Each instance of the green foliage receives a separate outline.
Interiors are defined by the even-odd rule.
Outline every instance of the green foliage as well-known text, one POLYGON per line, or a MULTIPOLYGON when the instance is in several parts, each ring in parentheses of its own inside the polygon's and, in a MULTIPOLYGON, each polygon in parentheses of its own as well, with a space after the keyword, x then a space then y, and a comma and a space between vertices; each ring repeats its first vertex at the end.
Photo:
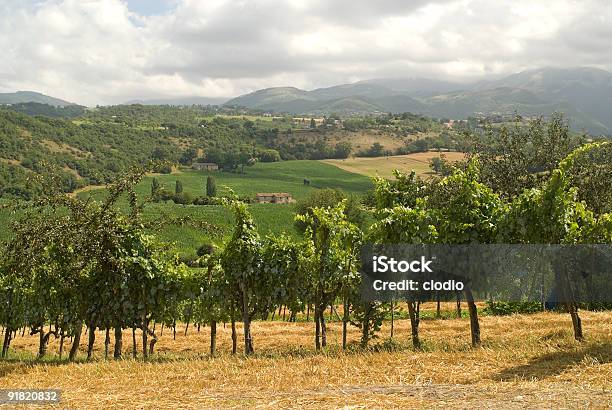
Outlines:
POLYGON ((159 179, 153 178, 151 182, 151 196, 152 198, 156 198, 158 197, 160 193, 161 187, 158 180, 159 179))
POLYGON ((543 305, 539 302, 516 302, 494 301, 487 301, 486 305, 483 312, 485 314, 489 314, 497 316, 502 316, 516 314, 527 314, 539 312, 543 310, 543 305))
MULTIPOLYGON (((298 215, 311 213, 314 208, 331 208, 336 206, 343 201, 346 201, 344 209, 345 214, 348 220, 358 226, 362 226, 365 220, 365 213, 357 199, 353 196, 347 196, 341 189, 323 189, 313 190, 307 198, 299 200, 295 206, 295 210, 298 215)), ((302 233, 306 230, 306 223, 300 219, 296 219, 294 225, 299 232, 302 233)))
POLYGON ((250 323, 256 313, 264 311, 267 306, 269 289, 272 279, 263 275, 269 271, 261 271, 261 258, 260 254, 261 242, 260 237, 256 230, 252 217, 243 203, 235 201, 231 203, 235 219, 235 228, 231 239, 227 244, 221 256, 221 264, 228 284, 231 290, 235 304, 242 312, 243 330, 245 341, 245 354, 249 355, 253 351, 250 329, 250 323))
POLYGON ((447 160, 445 155, 441 153, 440 157, 434 157, 429 160, 429 164, 431 169, 437 174, 443 176, 447 176, 451 174, 454 168, 452 164, 447 160))
MULTIPOLYGON (((560 163, 558 168, 553 171, 551 176, 542 188, 526 190, 510 203, 508 212, 501 223, 500 233, 502 240, 517 243, 551 243, 555 244, 576 243, 588 240, 588 235, 594 235, 598 230, 598 221, 592 212, 588 210, 585 203, 579 201, 576 188, 571 186, 570 172, 576 157, 597 148, 598 144, 589 144, 577 149, 560 163)), ((602 216, 600 227, 606 227, 606 217, 602 216)))
POLYGON ((586 151, 580 151, 574 157, 569 175, 571 185, 577 188, 578 198, 586 203, 588 208, 593 211, 596 215, 612 212, 612 184, 608 181, 612 181, 612 143, 607 142, 598 144, 594 147, 586 151))
MULTIPOLYGON (((333 207, 316 207, 306 214, 298 215, 296 219, 303 222, 306 226, 307 247, 311 250, 307 252, 309 256, 305 262, 310 272, 309 282, 312 293, 310 298, 315 306, 315 320, 317 332, 316 341, 316 348, 325 347, 325 332, 324 311, 335 299, 342 292, 347 299, 359 281, 357 270, 359 265, 359 251, 362 238, 362 233, 359 228, 348 220, 345 213, 346 200, 333 207)), ((366 318, 363 326, 370 326, 370 321, 366 318)), ((366 334, 370 333, 366 329, 366 334)))
POLYGON ((215 197, 217 194, 217 190, 215 181, 213 176, 208 176, 206 182, 206 196, 209 197, 215 197))
POLYGON ((204 244, 200 246, 197 250, 196 254, 201 257, 203 256, 210 255, 214 254, 216 248, 214 244, 210 243, 204 243, 204 244))
POLYGON ((453 174, 444 178, 436 184, 431 194, 426 200, 426 206, 435 222, 439 243, 452 244, 481 243, 493 243, 497 236, 498 223, 506 211, 505 204, 493 190, 479 181, 479 164, 475 161, 471 161, 466 170, 455 170, 453 174))
POLYGON ((261 239, 257 231, 253 220, 244 203, 233 201, 231 205, 235 219, 235 229, 221 256, 221 263, 229 289, 232 305, 238 307, 241 312, 245 331, 245 355, 253 352, 252 338, 250 332, 250 323, 256 316, 265 317, 279 305, 283 304, 296 311, 302 307, 306 298, 304 294, 308 289, 303 274, 305 270, 300 268, 302 259, 301 252, 303 246, 295 243, 288 237, 283 235, 261 239))
POLYGON ((402 205, 397 205, 391 208, 386 208, 378 213, 379 220, 372 225, 369 237, 376 242, 389 244, 412 243, 416 244, 423 243, 437 243, 439 235, 435 225, 436 220, 426 208, 426 204, 424 200, 418 200, 413 208, 402 205))
POLYGON ((296 241, 283 234, 278 236, 268 236, 264 239, 261 251, 261 268, 264 273, 263 276, 271 281, 268 286, 269 296, 269 301, 266 307, 268 311, 282 305, 287 307, 294 314, 299 311, 303 311, 311 291, 308 280, 303 280, 309 276, 305 268, 308 264, 304 261, 308 256, 308 249, 304 243, 296 241))
MULTIPOLYGON (((91 330, 114 328, 138 327, 148 334, 150 320, 159 320, 168 306, 181 298, 183 280, 189 274, 184 265, 177 263, 177 258, 152 236, 146 234, 139 216, 139 208, 132 186, 142 178, 144 171, 128 175, 111 186, 108 198, 103 203, 67 197, 58 191, 32 204, 14 226, 15 236, 7 245, 0 266, 1 303, 9 307, 2 317, 2 324, 13 330, 21 326, 29 326, 33 333, 41 333, 39 356, 43 356, 50 336, 80 335, 82 323, 86 323, 91 330), (130 199, 130 215, 119 212, 114 204, 125 193, 130 199), (53 330, 45 331, 47 322, 54 325, 53 330)), ((52 180, 49 187, 59 187, 52 180)))
POLYGON ((495 191, 506 197, 513 197, 522 193, 524 189, 535 188, 540 185, 569 153, 581 143, 583 139, 573 136, 570 132, 569 127, 562 115, 556 114, 547 122, 540 118, 529 122, 526 127, 519 120, 511 128, 504 126, 500 128, 488 127, 483 135, 471 134, 473 146, 472 156, 477 156, 480 163, 481 179, 495 191))
POLYGON ((276 162, 281 161, 281 157, 279 152, 277 150, 273 149, 264 149, 256 152, 256 155, 260 162, 276 162))
POLYGON ((426 197, 428 185, 418 177, 413 170, 409 175, 396 170, 394 170, 395 180, 389 180, 378 177, 374 178, 375 188, 374 195, 377 209, 383 209, 392 207, 396 205, 402 205, 408 207, 414 207, 418 198, 426 197))
POLYGON ((86 107, 78 105, 74 105, 58 106, 34 102, 25 102, 23 103, 19 103, 11 104, 8 109, 32 116, 42 116, 56 118, 74 118, 83 115, 85 112, 86 107))
POLYGON ((416 178, 413 172, 409 175, 396 173, 396 181, 377 180, 376 194, 378 207, 378 220, 372 228, 372 237, 384 243, 440 243, 453 244, 476 243, 490 243, 495 240, 497 223, 505 211, 504 204, 492 190, 478 181, 478 164, 473 160, 465 171, 458 169, 451 175, 433 184, 426 184, 416 178))
POLYGON ((358 156, 369 157, 377 157, 385 155, 389 155, 390 153, 385 151, 383 146, 378 142, 376 142, 371 145, 372 146, 365 151, 363 151, 358 153, 358 156))
MULTIPOLYGON (((152 337, 151 350, 157 337, 150 328, 151 320, 171 324, 179 320, 213 321, 243 319, 246 355, 253 351, 250 323, 286 305, 293 315, 314 303, 317 348, 325 346, 325 310, 341 299, 347 313, 342 322, 361 327, 363 347, 376 335, 389 311, 388 304, 360 301, 359 255, 364 237, 349 209, 352 200, 337 190, 316 190, 302 185, 300 177, 316 170, 296 161, 297 171, 284 164, 268 164, 278 186, 295 187, 305 200, 296 205, 304 232, 304 240, 276 232, 262 237, 255 224, 255 214, 279 230, 280 215, 292 215, 293 207, 230 201, 228 209, 212 205, 205 207, 176 207, 155 202, 146 213, 137 196, 141 193, 190 203, 190 192, 201 191, 202 173, 184 172, 177 182, 174 176, 159 176, 143 181, 145 170, 134 171, 114 183, 95 201, 91 196, 66 197, 61 174, 41 182, 41 196, 15 210, 14 232, 0 256, 0 322, 10 333, 24 326, 41 335, 39 354, 43 356, 50 336, 79 336, 82 325, 102 329, 139 328, 152 337), (162 226, 197 252, 191 270, 153 233, 162 226), (221 254, 214 247, 223 242, 225 236, 211 222, 234 226, 221 254), (173 182, 182 189, 176 194, 168 193, 163 186, 173 182), (191 230, 180 230, 172 224, 189 225, 191 230), (196 250, 192 243, 205 244, 196 250)), ((607 213, 595 213, 582 201, 575 183, 577 173, 586 190, 597 186, 583 181, 587 174, 582 161, 593 153, 600 153, 605 144, 591 144, 580 147, 561 160, 542 184, 512 197, 500 195, 482 181, 480 164, 475 158, 445 177, 424 183, 413 174, 396 173, 395 181, 376 180, 375 200, 377 221, 373 224, 367 239, 379 243, 431 243, 454 244, 485 243, 612 243, 612 217, 607 213)), ((263 167, 256 164, 247 175, 218 174, 219 180, 242 182, 240 194, 256 189, 263 167)), ((487 313, 502 314, 534 311, 537 304, 496 302, 488 303, 487 313)), ((408 303, 414 338, 418 339, 419 295, 408 303)), ((324 166, 317 176, 322 181, 333 180, 324 166)), ((348 187, 362 187, 362 180, 346 182, 348 187)))
POLYGON ((347 141, 343 141, 336 144, 334 148, 334 152, 333 157, 339 159, 344 159, 349 157, 352 151, 352 145, 351 143, 347 141))
POLYGON ((284 159, 330 158, 335 151, 324 141, 315 142, 309 137, 305 144, 288 143, 278 128, 271 127, 272 121, 251 120, 247 118, 219 116, 225 109, 221 108, 130 105, 126 106, 96 107, 73 119, 32 117, 0 106, 0 195, 4 197, 18 197, 28 199, 40 194, 42 188, 34 176, 49 174, 49 164, 62 176, 64 192, 71 192, 86 185, 103 185, 111 182, 132 166, 146 163, 152 160, 162 161, 156 172, 171 173, 173 164, 190 165, 200 153, 204 157, 197 159, 217 163, 223 169, 242 172, 257 162, 277 162, 284 159), (243 126, 248 120, 253 125, 243 126))

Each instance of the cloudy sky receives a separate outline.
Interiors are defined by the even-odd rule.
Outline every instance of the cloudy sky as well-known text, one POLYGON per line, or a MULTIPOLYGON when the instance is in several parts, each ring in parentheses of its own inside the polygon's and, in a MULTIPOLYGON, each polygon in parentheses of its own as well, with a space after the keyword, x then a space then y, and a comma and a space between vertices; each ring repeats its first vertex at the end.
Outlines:
POLYGON ((499 75, 542 66, 592 66, 612 70, 612 8, 608 0, 431 0, 250 0, 0 0, 0 91, 33 90, 87 105, 119 103, 134 99, 192 96, 227 97, 266 87, 290 85, 308 89, 371 78, 421 76, 462 80, 499 75))

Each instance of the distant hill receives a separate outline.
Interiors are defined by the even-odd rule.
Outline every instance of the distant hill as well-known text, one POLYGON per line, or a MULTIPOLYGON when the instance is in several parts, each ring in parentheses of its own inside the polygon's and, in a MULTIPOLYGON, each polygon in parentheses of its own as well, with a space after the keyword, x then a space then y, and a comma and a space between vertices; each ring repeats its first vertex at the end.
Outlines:
POLYGON ((408 94, 414 96, 430 96, 445 93, 463 90, 471 85, 440 80, 436 80, 425 78, 382 78, 378 79, 366 80, 359 83, 372 84, 376 84, 387 88, 397 92, 408 94))
POLYGON ((0 93, 0 104, 8 104, 31 103, 36 103, 45 104, 58 107, 63 107, 73 105, 73 103, 60 99, 42 94, 37 92, 29 91, 18 91, 13 93, 0 93))
POLYGON ((227 98, 199 97, 195 96, 193 97, 165 98, 156 99, 136 100, 132 100, 125 103, 127 105, 135 104, 150 105, 173 105, 178 106, 185 105, 183 106, 200 105, 221 105, 227 101, 227 98))
POLYGON ((420 78, 403 78, 377 79, 307 91, 292 87, 279 87, 260 90, 232 99, 225 104, 256 109, 299 114, 363 114, 381 112, 411 112, 436 117, 463 118, 480 113, 485 114, 497 113, 506 114, 518 113, 525 116, 548 115, 556 111, 564 112, 569 118, 574 129, 587 131, 593 134, 612 135, 612 73, 594 68, 544 68, 520 72, 497 80, 463 84, 420 78))
POLYGON ((32 116, 42 116, 54 118, 74 118, 80 116, 86 111, 86 107, 78 105, 56 106, 47 104, 43 104, 35 102, 29 102, 25 103, 16 103, 12 104, 7 107, 10 110, 26 114, 32 116))

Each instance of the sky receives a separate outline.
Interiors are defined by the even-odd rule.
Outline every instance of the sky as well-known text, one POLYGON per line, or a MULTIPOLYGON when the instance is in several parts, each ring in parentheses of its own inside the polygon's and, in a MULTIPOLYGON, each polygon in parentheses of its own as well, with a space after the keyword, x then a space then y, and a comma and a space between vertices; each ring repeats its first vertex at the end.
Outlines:
POLYGON ((0 6, 0 91, 33 90, 85 105, 115 104, 137 99, 169 98, 186 96, 231 97, 262 88, 277 86, 292 86, 309 89, 380 77, 423 77, 463 81, 499 76, 537 67, 592 66, 612 71, 612 9, 608 0, 410 0, 249 0, 1 0, 0 6))

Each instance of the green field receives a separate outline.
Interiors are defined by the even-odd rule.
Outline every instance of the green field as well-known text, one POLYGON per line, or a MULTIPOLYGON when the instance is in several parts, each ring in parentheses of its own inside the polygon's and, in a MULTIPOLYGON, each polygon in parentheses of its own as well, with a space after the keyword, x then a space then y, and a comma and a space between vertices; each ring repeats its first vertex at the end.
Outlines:
MULTIPOLYGON (((218 196, 228 193, 230 189, 240 196, 253 196, 259 192, 288 192, 296 199, 302 199, 314 190, 322 188, 339 188, 350 194, 361 195, 372 187, 370 178, 342 170, 334 166, 316 161, 305 160, 270 163, 259 163, 251 167, 245 168, 245 173, 215 172, 194 171, 187 169, 175 174, 154 176, 165 189, 174 192, 176 180, 182 181, 184 191, 196 196, 204 196, 207 175, 214 176, 217 186, 218 196), (303 179, 310 179, 311 185, 306 187, 303 183, 303 179)), ((175 243, 178 251, 185 256, 195 255, 196 249, 205 242, 212 242, 219 245, 231 235, 233 219, 230 211, 222 206, 179 205, 169 201, 165 203, 151 203, 146 205, 144 215, 147 220, 182 217, 189 217, 196 221, 204 221, 213 225, 217 228, 209 231, 190 226, 166 225, 157 233, 162 240, 175 243)), ((294 211, 295 204, 251 204, 250 209, 262 235, 285 232, 291 235, 297 235, 293 227, 294 211)), ((136 188, 141 199, 150 194, 152 176, 147 176, 136 188)), ((5 212, 1 214, 0 233, 4 238, 8 234, 9 214, 5 212)), ((102 199, 106 192, 104 188, 79 193, 81 197, 91 196, 95 199, 102 199)))
MULTIPOLYGON (((304 160, 302 161, 288 161, 272 163, 258 163, 251 167, 245 167, 245 173, 217 172, 203 172, 187 170, 179 174, 155 176, 164 188, 173 191, 177 179, 181 180, 184 190, 195 196, 205 195, 206 176, 211 175, 215 178, 219 195, 225 192, 224 186, 230 187, 238 196, 253 196, 259 192, 288 192, 296 199, 305 198, 313 189, 322 188, 339 188, 348 193, 362 194, 372 186, 369 178, 342 170, 330 165, 321 163, 317 161, 304 160), (307 187, 303 183, 304 178, 310 180, 311 184, 307 187)), ((151 178, 147 177, 138 187, 139 194, 145 195, 150 193, 151 178)))

